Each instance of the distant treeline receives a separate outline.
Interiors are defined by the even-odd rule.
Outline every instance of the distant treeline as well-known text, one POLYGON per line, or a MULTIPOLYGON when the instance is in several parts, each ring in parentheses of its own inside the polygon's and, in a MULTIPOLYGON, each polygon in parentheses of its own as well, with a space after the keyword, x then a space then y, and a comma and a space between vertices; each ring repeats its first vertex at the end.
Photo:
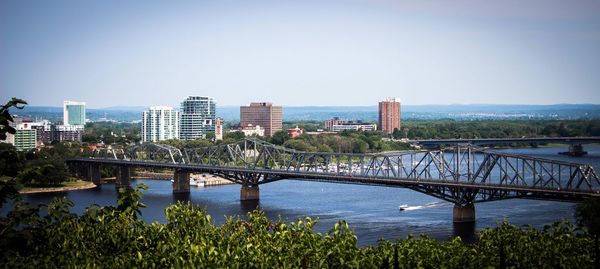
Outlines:
MULTIPOLYGON (((281 145, 298 150, 309 151, 355 153, 377 152, 408 149, 409 145, 400 142, 388 141, 383 138, 436 139, 467 138, 509 138, 532 137, 600 136, 600 120, 489 120, 461 121, 446 119, 444 120, 407 120, 402 122, 402 128, 394 132, 391 136, 380 132, 368 132, 346 131, 338 134, 310 135, 305 134, 293 139, 287 134, 287 129, 298 127, 308 132, 313 132, 323 128, 323 122, 315 121, 283 122, 284 130, 276 133, 271 138, 260 138, 277 145, 281 145)), ((84 142, 129 143, 140 140, 140 125, 131 123, 88 123, 86 127, 85 134, 83 138, 84 142)), ((186 141, 175 140, 162 142, 178 147, 196 147, 216 144, 212 141, 214 137, 211 133, 206 140, 186 141)), ((234 143, 244 137, 243 132, 226 132, 223 140, 215 143, 234 143)))
POLYGON ((458 121, 448 119, 446 120, 413 120, 403 121, 401 130, 398 130, 393 134, 394 138, 425 139, 480 138, 505 138, 528 137, 560 137, 583 136, 600 136, 600 120, 495 120, 458 121))

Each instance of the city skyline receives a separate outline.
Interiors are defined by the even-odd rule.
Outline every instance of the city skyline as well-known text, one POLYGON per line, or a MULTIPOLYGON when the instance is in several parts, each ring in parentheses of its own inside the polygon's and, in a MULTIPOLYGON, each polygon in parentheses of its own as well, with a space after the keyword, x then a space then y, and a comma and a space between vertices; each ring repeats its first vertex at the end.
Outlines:
POLYGON ((90 108, 130 105, 139 106, 176 105, 183 96, 213 96, 223 106, 234 106, 267 99, 284 106, 362 106, 374 104, 383 96, 401 96, 403 104, 529 104, 600 103, 600 50, 600 3, 596 1, 580 1, 576 4, 557 1, 508 1, 488 3, 462 0, 449 5, 418 1, 352 1, 290 2, 286 1, 228 2, 207 2, 181 1, 176 3, 120 1, 76 3, 65 1, 42 2, 2 1, 0 7, 0 98, 5 99, 15 96, 39 106, 58 104, 65 99, 86 100, 90 108))

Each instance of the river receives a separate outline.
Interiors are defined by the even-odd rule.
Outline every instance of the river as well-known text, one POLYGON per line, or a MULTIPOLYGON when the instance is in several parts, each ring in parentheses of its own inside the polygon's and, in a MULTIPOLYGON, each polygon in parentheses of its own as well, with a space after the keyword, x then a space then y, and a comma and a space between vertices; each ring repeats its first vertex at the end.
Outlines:
MULTIPOLYGON (((275 219, 279 216, 288 221, 293 221, 308 216, 319 219, 316 231, 326 233, 338 220, 346 220, 355 232, 361 246, 376 244, 378 239, 396 240, 424 233, 435 239, 446 240, 455 234, 452 218, 452 204, 411 190, 399 188, 315 182, 291 180, 282 180, 260 186, 260 206, 270 218, 275 219), (408 210, 398 211, 400 204, 409 204, 408 210)), ((223 223, 225 216, 244 215, 257 204, 239 202, 240 188, 238 184, 201 188, 192 187, 188 197, 177 197, 173 195, 170 181, 139 179, 132 181, 132 185, 143 183, 150 187, 144 193, 143 203, 148 206, 142 210, 142 218, 147 221, 166 222, 164 208, 180 199, 188 200, 205 208, 217 225, 223 223)), ((574 203, 519 199, 510 199, 476 204, 476 230, 495 226, 504 219, 515 225, 529 224, 539 228, 563 219, 574 222, 574 203)), ((73 212, 82 213, 89 204, 115 205, 117 197, 114 184, 105 184, 101 188, 59 193, 31 194, 22 196, 30 203, 48 203, 54 196, 65 196, 74 202, 73 212)), ((589 154, 583 157, 569 157, 556 154, 561 151, 565 151, 566 147, 503 149, 497 151, 589 164, 593 165, 596 171, 600 171, 600 146, 588 146, 583 147, 589 154)))

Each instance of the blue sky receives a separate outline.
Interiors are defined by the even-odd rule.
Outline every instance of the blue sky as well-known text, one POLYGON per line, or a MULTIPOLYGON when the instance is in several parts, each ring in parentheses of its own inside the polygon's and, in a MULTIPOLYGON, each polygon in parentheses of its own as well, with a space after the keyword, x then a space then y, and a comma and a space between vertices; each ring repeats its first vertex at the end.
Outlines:
POLYGON ((175 106, 188 95, 205 95, 215 97, 219 105, 240 105, 255 101, 268 101, 287 106, 316 105, 371 105, 388 96, 400 97, 405 105, 471 103, 516 104, 600 103, 600 1, 388 1, 384 0, 304 1, 63 1, 0 1, 0 97, 3 101, 13 96, 25 99, 32 105, 60 106, 65 99, 86 101, 89 107, 170 105, 175 106))

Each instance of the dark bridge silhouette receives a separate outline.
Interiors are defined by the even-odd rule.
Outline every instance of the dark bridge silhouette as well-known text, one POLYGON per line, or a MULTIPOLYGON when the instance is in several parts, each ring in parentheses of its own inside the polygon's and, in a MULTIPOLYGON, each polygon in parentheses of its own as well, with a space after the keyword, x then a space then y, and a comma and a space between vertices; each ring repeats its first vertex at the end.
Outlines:
POLYGON ((211 173, 223 177, 241 185, 240 200, 259 200, 259 185, 283 179, 289 179, 399 187, 407 188, 454 203, 454 222, 475 221, 474 203, 514 198, 522 198, 567 201, 578 201, 588 197, 600 197, 600 182, 594 169, 589 165, 495 152, 472 145, 458 145, 442 150, 433 150, 372 154, 327 153, 297 151, 254 139, 246 139, 237 143, 198 148, 188 148, 181 150, 170 146, 158 144, 145 144, 120 148, 96 150, 92 158, 69 159, 67 163, 75 173, 85 176, 96 183, 100 183, 100 165, 118 166, 117 186, 129 185, 131 168, 161 168, 174 170, 173 192, 189 192, 189 174, 195 172, 211 173))

